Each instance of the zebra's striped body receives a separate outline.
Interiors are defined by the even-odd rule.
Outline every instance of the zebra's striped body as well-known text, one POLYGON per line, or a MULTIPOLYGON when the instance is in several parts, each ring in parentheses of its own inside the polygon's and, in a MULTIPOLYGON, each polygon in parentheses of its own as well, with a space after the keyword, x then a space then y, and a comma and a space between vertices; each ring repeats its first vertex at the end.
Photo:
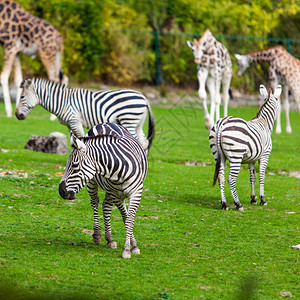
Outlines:
POLYGON ((222 209, 228 209, 224 191, 224 185, 225 181, 224 177, 225 161, 228 160, 230 164, 230 169, 228 181, 235 204, 238 210, 244 210, 240 202, 236 190, 236 179, 239 173, 241 164, 249 164, 251 188, 251 203, 256 203, 255 196, 254 186, 256 178, 255 173, 255 162, 259 161, 260 205, 266 205, 264 198, 264 184, 265 172, 272 147, 271 135, 277 111, 279 98, 281 93, 281 86, 277 86, 274 95, 270 92, 268 93, 265 87, 261 84, 260 89, 261 95, 265 98, 265 102, 260 109, 256 117, 250 121, 246 121, 240 118, 232 117, 220 118, 210 131, 209 141, 212 152, 216 161, 216 167, 213 186, 218 179, 221 192, 221 197, 222 209))
POLYGON ((119 125, 110 123, 105 123, 94 127, 88 132, 88 136, 83 138, 78 139, 71 133, 71 143, 74 148, 67 162, 67 166, 59 187, 59 193, 65 199, 74 199, 77 193, 87 184, 88 192, 91 198, 91 203, 94 213, 94 231, 93 238, 95 243, 100 243, 100 237, 98 215, 98 187, 106 191, 103 203, 103 211, 105 226, 105 237, 109 247, 114 248, 118 247, 112 237, 110 219, 113 204, 115 204, 120 211, 126 228, 126 240, 125 247, 122 257, 127 258, 131 256, 131 252, 139 255, 139 249, 133 234, 134 219, 136 211, 140 202, 144 181, 148 167, 146 153, 138 141, 123 127, 119 125), (128 213, 125 204, 125 198, 128 198, 128 213), (130 244, 132 248, 130 253, 130 244))
POLYGON ((43 79, 37 78, 24 80, 21 85, 22 91, 20 101, 16 109, 16 115, 19 120, 23 120, 36 105, 40 105, 53 114, 56 115, 61 123, 68 126, 77 138, 85 135, 83 127, 90 129, 92 127, 105 122, 116 123, 121 125, 128 129, 129 132, 140 141, 145 150, 149 150, 154 136, 154 118, 148 100, 140 93, 134 90, 124 89, 105 91, 74 88, 67 88, 66 86, 43 79), (148 138, 145 137, 142 128, 147 115, 147 110, 149 113, 149 127, 148 138))

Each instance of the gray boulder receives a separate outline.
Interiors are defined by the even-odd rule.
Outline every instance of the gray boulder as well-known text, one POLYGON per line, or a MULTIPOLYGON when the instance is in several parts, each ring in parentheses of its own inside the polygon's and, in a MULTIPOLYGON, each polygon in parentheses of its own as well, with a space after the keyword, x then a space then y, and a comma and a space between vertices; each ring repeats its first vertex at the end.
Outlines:
POLYGON ((27 143, 24 148, 30 150, 38 152, 48 153, 65 154, 69 153, 69 150, 67 144, 67 139, 66 135, 59 132, 54 132, 49 134, 49 136, 40 136, 32 135, 29 139, 27 143))

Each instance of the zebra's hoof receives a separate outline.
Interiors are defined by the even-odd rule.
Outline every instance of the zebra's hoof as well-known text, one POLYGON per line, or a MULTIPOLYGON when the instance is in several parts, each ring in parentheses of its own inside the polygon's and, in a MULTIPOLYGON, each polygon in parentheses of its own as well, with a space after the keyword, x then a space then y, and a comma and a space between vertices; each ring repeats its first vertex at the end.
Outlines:
POLYGON ((226 203, 222 203, 222 210, 228 210, 228 207, 226 203))
POLYGON ((261 201, 260 204, 262 206, 266 206, 267 204, 267 202, 265 201, 261 201))
POLYGON ((255 196, 252 197, 251 195, 251 204, 255 204, 256 206, 257 202, 255 199, 255 196))
POLYGON ((137 247, 133 247, 131 250, 131 253, 134 254, 140 254, 140 249, 136 246, 137 247))
POLYGON ((122 258, 131 258, 131 252, 128 250, 124 250, 122 254, 122 258))
POLYGON ((95 244, 100 244, 101 240, 101 235, 97 235, 93 234, 93 240, 95 244))
POLYGON ((238 209, 236 210, 240 211, 244 211, 244 210, 243 206, 241 206, 236 208, 238 209))
POLYGON ((111 241, 107 243, 107 247, 114 249, 117 249, 117 244, 114 240, 112 241, 111 241))

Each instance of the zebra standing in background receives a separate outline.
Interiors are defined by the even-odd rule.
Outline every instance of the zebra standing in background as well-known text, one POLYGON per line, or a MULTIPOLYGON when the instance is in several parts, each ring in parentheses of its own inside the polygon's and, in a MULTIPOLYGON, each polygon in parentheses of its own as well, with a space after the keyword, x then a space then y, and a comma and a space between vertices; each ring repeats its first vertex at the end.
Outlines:
POLYGON ((251 203, 256 204, 254 187, 256 178, 255 171, 255 162, 259 161, 260 205, 266 205, 264 198, 264 184, 265 172, 272 147, 271 135, 280 99, 282 88, 279 84, 276 88, 274 94, 269 90, 269 94, 263 85, 260 85, 260 94, 265 98, 265 102, 261 107, 255 118, 248 122, 240 118, 232 117, 221 118, 213 127, 210 132, 209 141, 212 152, 216 161, 216 165, 213 184, 213 187, 218 179, 221 192, 221 202, 223 211, 228 209, 224 191, 224 172, 226 158, 230 163, 230 169, 228 181, 233 198, 237 209, 243 211, 243 207, 240 202, 236 190, 236 179, 239 173, 241 164, 244 163, 249 165, 251 189, 251 203))
POLYGON ((103 211, 105 226, 105 238, 108 242, 107 246, 111 248, 117 248, 117 244, 112 237, 110 219, 113 204, 115 204, 121 213, 126 229, 126 241, 124 250, 122 256, 124 258, 130 258, 132 253, 139 254, 140 252, 133 234, 133 230, 135 214, 140 202, 144 181, 148 167, 146 153, 138 141, 123 127, 119 125, 110 123, 105 123, 96 126, 91 129, 86 137, 76 138, 71 131, 70 135, 71 143, 74 148, 67 162, 66 169, 59 186, 59 192, 62 198, 67 199, 75 199, 76 194, 87 184, 88 192, 91 198, 91 203, 94 213, 94 230, 93 239, 95 243, 100 243, 100 237, 98 215, 98 186, 106 192, 103 204, 103 211), (128 214, 124 201, 128 197, 128 214), (132 248, 130 253, 130 244, 132 248))
POLYGON ((148 101, 145 96, 136 91, 128 89, 122 89, 106 91, 75 88, 69 88, 62 84, 54 83, 56 82, 38 78, 24 80, 21 85, 22 91, 20 101, 16 109, 16 117, 20 120, 24 120, 34 107, 39 104, 48 111, 57 116, 60 122, 68 127, 76 137, 81 137, 85 135, 83 127, 90 129, 92 127, 105 122, 117 123, 123 126, 135 137, 139 140, 146 151, 150 149, 155 132, 154 117, 148 101), (143 132, 143 125, 147 115, 147 110, 149 113, 149 122, 148 137, 146 138, 143 132))

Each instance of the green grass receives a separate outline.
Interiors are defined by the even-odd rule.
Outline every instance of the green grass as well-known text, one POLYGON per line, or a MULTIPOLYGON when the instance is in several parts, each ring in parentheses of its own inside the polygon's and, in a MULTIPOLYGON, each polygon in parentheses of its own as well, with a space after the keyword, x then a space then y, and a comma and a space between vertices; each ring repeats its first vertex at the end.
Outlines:
MULTIPOLYGON (((9 175, 0 177, 0 286, 0 298, 7 299, 108 299, 225 299, 281 299, 281 292, 290 292, 295 300, 300 298, 299 275, 299 251, 290 247, 300 243, 299 230, 299 180, 286 174, 291 170, 300 172, 300 124, 298 112, 291 112, 293 134, 273 135, 273 148, 267 169, 265 195, 269 206, 263 207, 250 205, 250 186, 247 166, 243 167, 237 180, 237 191, 246 211, 240 212, 235 210, 228 186, 225 188, 230 211, 221 211, 219 187, 212 188, 214 161, 208 143, 208 132, 204 129, 203 111, 197 103, 183 103, 171 106, 152 105, 157 122, 157 133, 149 158, 149 169, 140 206, 137 213, 134 232, 142 254, 125 261, 121 256, 125 240, 125 229, 118 211, 114 208, 112 216, 112 226, 114 237, 119 246, 117 250, 107 248, 103 237, 101 245, 95 245, 86 230, 92 230, 93 216, 86 187, 79 193, 75 201, 62 200, 58 193, 58 187, 68 155, 43 154, 25 150, 24 146, 31 135, 47 135, 51 132, 58 131, 68 134, 67 128, 56 121, 51 123, 48 113, 39 107, 35 108, 25 121, 4 117, 4 105, 0 102, 0 148, 10 150, 0 153, 0 172, 12 171, 19 176, 9 175), (186 161, 199 163, 194 166, 185 165, 186 161)), ((256 114, 257 106, 229 109, 230 114, 250 119, 256 114)), ((259 193, 258 181, 255 187, 259 193)), ((103 219, 101 218, 103 235, 103 219)))

